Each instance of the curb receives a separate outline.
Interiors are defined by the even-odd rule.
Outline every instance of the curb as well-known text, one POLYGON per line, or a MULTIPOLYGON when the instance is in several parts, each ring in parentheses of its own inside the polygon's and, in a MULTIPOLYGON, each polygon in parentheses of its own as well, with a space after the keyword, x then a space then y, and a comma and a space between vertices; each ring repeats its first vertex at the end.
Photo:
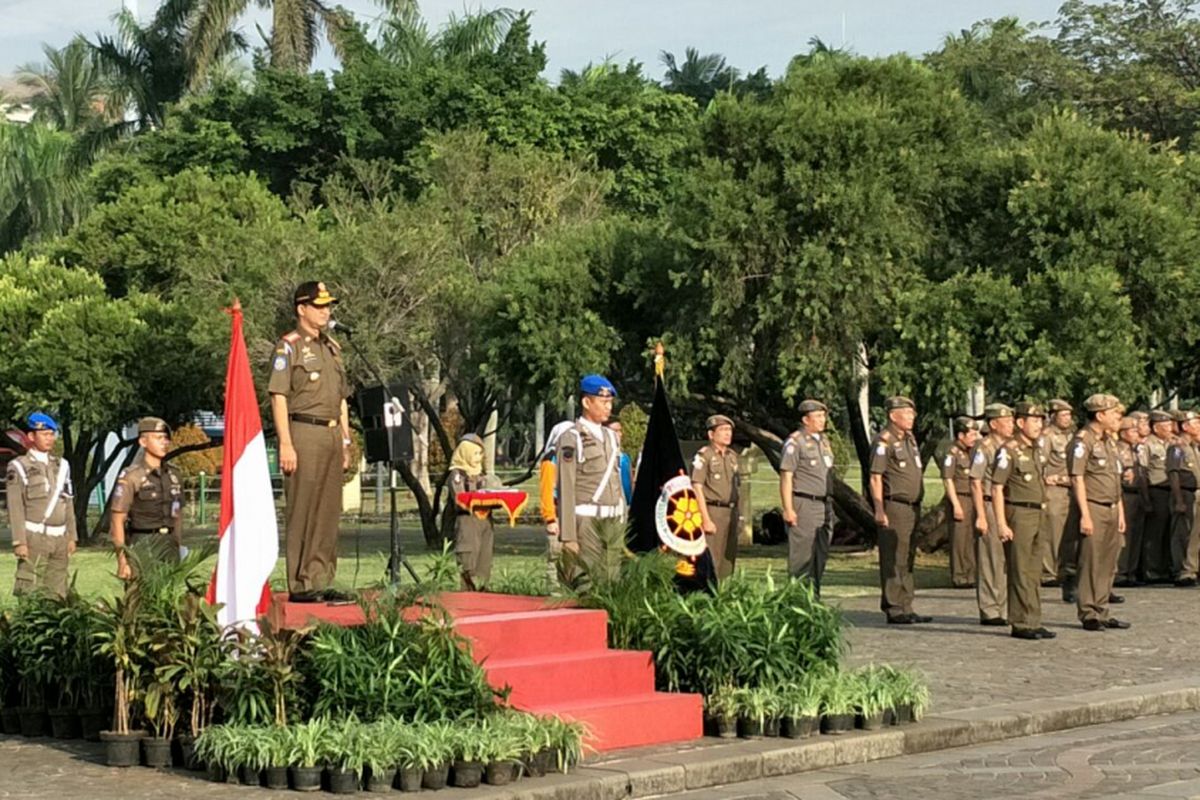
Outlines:
MULTIPOLYGON (((808 740, 768 739, 735 741, 707 739, 676 749, 659 747, 604 754, 570 773, 523 781, 509 790, 463 790, 460 797, 481 800, 615 800, 652 797, 717 786, 923 753, 1148 716, 1200 710, 1200 680, 1184 679, 1167 682, 1120 687, 1050 699, 1033 700, 937 714, 911 725, 874 732, 857 732, 836 736, 819 736, 808 740)), ((459 797, 457 792, 444 791, 438 794, 445 800, 459 797)))

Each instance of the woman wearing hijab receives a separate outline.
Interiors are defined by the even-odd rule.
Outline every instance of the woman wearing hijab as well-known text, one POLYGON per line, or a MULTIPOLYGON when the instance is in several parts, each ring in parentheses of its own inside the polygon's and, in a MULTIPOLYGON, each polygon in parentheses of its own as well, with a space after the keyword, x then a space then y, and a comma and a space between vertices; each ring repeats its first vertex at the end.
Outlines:
POLYGON ((493 527, 490 511, 472 512, 460 506, 457 501, 458 493, 476 491, 486 488, 487 481, 483 473, 484 449, 482 439, 474 433, 468 433, 461 438, 452 455, 449 473, 449 503, 456 513, 455 536, 455 551, 460 567, 464 589, 475 591, 481 589, 489 580, 493 556, 493 527))

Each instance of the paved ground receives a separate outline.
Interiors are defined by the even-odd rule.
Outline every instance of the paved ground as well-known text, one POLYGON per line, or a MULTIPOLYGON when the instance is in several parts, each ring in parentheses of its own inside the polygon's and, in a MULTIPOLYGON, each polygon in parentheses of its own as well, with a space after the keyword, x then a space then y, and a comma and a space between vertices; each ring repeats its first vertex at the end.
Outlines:
POLYGON ((1063 603, 1058 589, 1043 589, 1043 612, 1046 626, 1059 635, 1055 640, 1032 642, 1010 638, 1008 628, 980 627, 973 590, 918 589, 916 610, 934 617, 932 625, 886 626, 875 596, 837 600, 851 623, 849 661, 856 664, 874 661, 914 665, 926 671, 933 694, 933 710, 941 712, 1073 694, 1119 686, 1152 683, 1195 676, 1200 630, 1194 623, 1200 604, 1200 590, 1169 587, 1121 589, 1128 602, 1114 607, 1115 615, 1132 622, 1132 629, 1085 633, 1076 620, 1074 606, 1063 603))
POLYGON ((674 795, 683 800, 857 800, 963 800, 979 798, 1097 798, 1139 800, 1200 797, 1200 714, 1193 713, 1164 717, 1154 717, 917 756, 905 757, 674 795))

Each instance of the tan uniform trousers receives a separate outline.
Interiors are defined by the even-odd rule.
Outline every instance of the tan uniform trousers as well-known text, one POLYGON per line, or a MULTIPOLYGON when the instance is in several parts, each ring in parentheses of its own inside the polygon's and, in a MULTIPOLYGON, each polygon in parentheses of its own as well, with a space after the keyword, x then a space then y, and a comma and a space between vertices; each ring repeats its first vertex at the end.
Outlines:
POLYGON ((26 540, 29 552, 28 558, 18 559, 13 594, 18 596, 30 593, 37 589, 42 589, 61 598, 66 596, 68 581, 68 539, 67 535, 57 536, 50 536, 43 533, 26 532, 26 540))
POLYGON ((709 503, 708 513, 716 528, 716 532, 705 536, 712 557, 718 580, 723 580, 733 574, 736 561, 738 546, 736 524, 738 517, 736 509, 716 506, 709 503))
POLYGON ((1013 538, 1004 544, 1007 575, 1007 600, 1008 620, 1014 629, 1037 630, 1042 624, 1040 593, 1041 578, 1044 561, 1044 549, 1041 542, 1041 532, 1043 528, 1043 510, 1006 504, 1005 511, 1008 526, 1013 531, 1013 538))
MULTIPOLYGON (((469 576, 476 589, 482 588, 489 580, 493 561, 494 541, 494 527, 490 517, 481 518, 469 513, 463 513, 456 516, 455 537, 455 554, 460 566, 460 570, 465 576, 469 576)), ((463 589, 469 588, 464 580, 463 589)))
POLYGON ((953 507, 946 501, 947 529, 947 538, 950 554, 950 572, 952 584, 955 588, 972 588, 976 585, 977 569, 975 547, 974 516, 975 512, 973 498, 970 494, 957 496, 963 512, 963 520, 954 521, 953 507))
POLYGON ((985 514, 988 528, 987 535, 976 535, 976 550, 977 572, 976 591, 980 619, 1008 618, 1008 588, 1005 549, 997 531, 994 509, 989 499, 985 501, 985 514))
POLYGON ((1058 580, 1060 575, 1060 567, 1061 549, 1071 503, 1070 488, 1063 486, 1048 486, 1045 491, 1046 501, 1046 508, 1042 518, 1042 529, 1039 537, 1043 551, 1043 559, 1041 575, 1041 582, 1046 583, 1058 580))
POLYGON ((1079 535, 1077 609, 1080 621, 1097 620, 1104 622, 1109 618, 1109 603, 1123 537, 1118 530, 1118 508, 1089 502, 1089 509, 1094 531, 1088 536, 1079 535))
POLYGON ((343 450, 340 428, 319 426, 293 421, 291 425, 292 440, 297 456, 297 469, 284 482, 287 503, 286 518, 286 560, 289 591, 294 593, 320 591, 329 587, 336 573, 337 547, 341 510, 343 472, 342 465, 343 450))
POLYGON ((889 521, 889 526, 880 529, 879 548, 881 593, 881 610, 890 618, 912 614, 915 591, 913 572, 915 549, 912 545, 912 536, 917 517, 917 509, 911 505, 891 500, 885 500, 884 509, 889 521))
POLYGON ((815 593, 819 596, 822 576, 827 562, 830 544, 830 523, 831 511, 828 500, 821 501, 800 497, 793 497, 793 507, 797 517, 796 524, 788 526, 788 570, 791 577, 808 579, 813 585, 815 593))
POLYGON ((1182 491, 1183 496, 1188 505, 1186 512, 1172 514, 1171 523, 1171 558, 1172 574, 1175 580, 1186 579, 1196 579, 1200 558, 1200 537, 1197 528, 1196 500, 1200 497, 1200 493, 1186 491, 1182 491))
POLYGON ((1144 522, 1142 534, 1143 545, 1142 549, 1141 570, 1142 578, 1149 582, 1160 582, 1172 579, 1170 550, 1171 532, 1171 494, 1165 485, 1150 486, 1150 512, 1144 522))

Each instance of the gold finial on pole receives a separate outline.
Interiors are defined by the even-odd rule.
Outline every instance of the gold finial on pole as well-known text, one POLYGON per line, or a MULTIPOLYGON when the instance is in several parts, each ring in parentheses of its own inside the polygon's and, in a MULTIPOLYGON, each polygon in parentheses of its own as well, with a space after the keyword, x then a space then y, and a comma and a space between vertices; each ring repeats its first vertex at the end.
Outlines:
POLYGON ((665 365, 665 349, 663 344, 660 340, 655 347, 655 355, 654 359, 655 373, 658 378, 663 378, 665 365))

